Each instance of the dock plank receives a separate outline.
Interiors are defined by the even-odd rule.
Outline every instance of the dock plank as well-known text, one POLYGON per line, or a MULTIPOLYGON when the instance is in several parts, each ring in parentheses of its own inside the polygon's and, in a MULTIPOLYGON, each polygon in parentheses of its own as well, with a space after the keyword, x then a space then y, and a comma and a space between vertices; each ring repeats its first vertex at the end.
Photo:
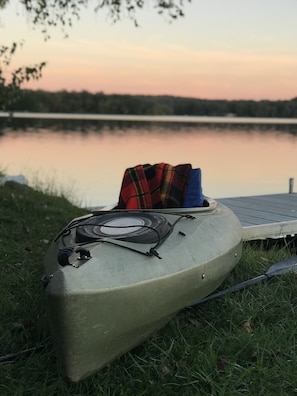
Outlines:
POLYGON ((262 207, 258 204, 248 204, 245 202, 234 203, 227 201, 222 200, 221 202, 232 209, 234 211, 239 213, 239 215, 244 214, 249 215, 256 218, 263 219, 270 219, 275 221, 292 220, 296 219, 297 212, 286 207, 280 207, 266 206, 262 207))
POLYGON ((282 238, 287 235, 293 235, 297 234, 297 193, 288 193, 286 194, 278 194, 238 197, 217 199, 217 201, 222 203, 231 209, 237 216, 242 224, 244 237, 245 240, 272 238, 282 238))

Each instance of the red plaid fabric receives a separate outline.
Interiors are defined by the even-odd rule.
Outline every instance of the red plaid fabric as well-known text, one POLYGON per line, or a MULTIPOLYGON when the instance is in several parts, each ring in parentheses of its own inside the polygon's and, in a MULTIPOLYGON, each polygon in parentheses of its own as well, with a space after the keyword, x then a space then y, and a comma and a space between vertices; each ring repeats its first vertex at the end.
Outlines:
POLYGON ((148 164, 142 165, 138 165, 134 167, 126 169, 123 178, 118 204, 118 208, 123 209, 152 209, 174 207, 182 207, 192 166, 188 164, 174 166, 163 163, 152 165, 148 164))

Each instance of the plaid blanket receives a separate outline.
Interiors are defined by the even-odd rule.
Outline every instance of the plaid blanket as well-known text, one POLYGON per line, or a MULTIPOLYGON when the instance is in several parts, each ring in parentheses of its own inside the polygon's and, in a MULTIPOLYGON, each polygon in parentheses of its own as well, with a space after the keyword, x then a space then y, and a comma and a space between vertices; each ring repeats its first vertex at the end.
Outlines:
POLYGON ((123 209, 152 209, 174 207, 182 207, 192 166, 189 164, 185 164, 174 166, 164 163, 152 165, 148 164, 140 165, 126 169, 123 178, 118 204, 118 208, 123 209))

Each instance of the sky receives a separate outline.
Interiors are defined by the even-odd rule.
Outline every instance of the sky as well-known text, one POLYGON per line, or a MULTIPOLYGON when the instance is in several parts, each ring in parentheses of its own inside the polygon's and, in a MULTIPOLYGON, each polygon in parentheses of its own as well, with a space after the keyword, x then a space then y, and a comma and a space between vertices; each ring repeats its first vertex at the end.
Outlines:
POLYGON ((139 27, 135 27, 132 21, 124 18, 115 24, 108 18, 106 10, 95 13, 91 4, 68 31, 69 37, 65 38, 60 28, 51 29, 51 40, 45 41, 40 28, 34 28, 18 1, 11 0, 9 6, 0 11, 0 44, 8 46, 11 42, 24 40, 24 44, 13 59, 10 69, 4 69, 5 73, 20 66, 46 61, 47 65, 40 80, 27 83, 26 88, 53 91, 61 90, 99 92, 114 94, 170 95, 207 99, 289 100, 297 96, 297 0, 193 0, 184 7, 185 17, 169 23, 164 17, 157 14, 153 7, 153 0, 148 0, 145 9, 137 13, 139 27))

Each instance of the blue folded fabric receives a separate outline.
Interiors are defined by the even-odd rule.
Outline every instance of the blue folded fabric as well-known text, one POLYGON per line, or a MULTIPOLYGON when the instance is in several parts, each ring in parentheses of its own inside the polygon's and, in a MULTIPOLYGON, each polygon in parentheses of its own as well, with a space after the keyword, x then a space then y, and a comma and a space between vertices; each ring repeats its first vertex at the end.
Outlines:
POLYGON ((201 170, 200 168, 191 169, 188 185, 184 202, 183 207, 187 208, 203 206, 204 201, 204 197, 202 191, 201 174, 201 170))

